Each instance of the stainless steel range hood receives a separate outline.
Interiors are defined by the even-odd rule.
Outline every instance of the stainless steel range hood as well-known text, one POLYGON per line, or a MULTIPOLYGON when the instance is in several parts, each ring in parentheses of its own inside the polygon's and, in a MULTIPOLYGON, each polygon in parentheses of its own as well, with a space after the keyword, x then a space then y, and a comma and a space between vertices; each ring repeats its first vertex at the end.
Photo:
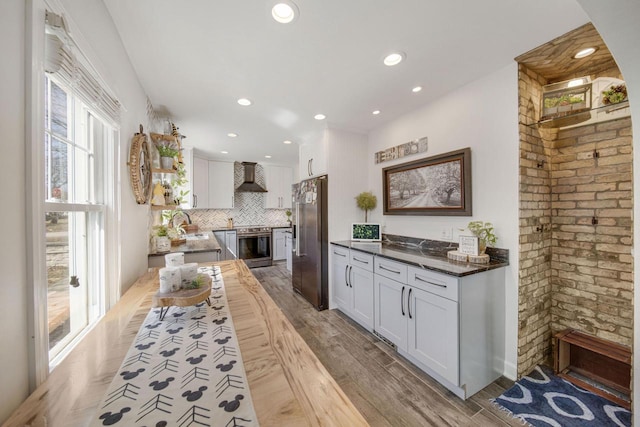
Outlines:
POLYGON ((236 191, 241 192, 267 192, 267 190, 255 182, 255 168, 257 163, 253 162, 242 162, 244 170, 244 182, 240 186, 236 188, 236 191))

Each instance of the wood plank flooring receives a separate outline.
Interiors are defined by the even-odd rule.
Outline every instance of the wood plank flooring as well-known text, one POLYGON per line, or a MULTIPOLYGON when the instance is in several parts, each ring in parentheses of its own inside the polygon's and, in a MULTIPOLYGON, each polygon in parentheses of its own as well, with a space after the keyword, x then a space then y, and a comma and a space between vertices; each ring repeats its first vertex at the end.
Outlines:
POLYGON ((514 384, 502 377, 466 401, 460 399, 398 354, 392 349, 337 310, 316 311, 310 304, 292 290, 290 276, 282 262, 270 267, 256 268, 251 271, 345 393, 371 426, 522 426, 519 422, 493 406, 489 399, 497 396, 514 384))

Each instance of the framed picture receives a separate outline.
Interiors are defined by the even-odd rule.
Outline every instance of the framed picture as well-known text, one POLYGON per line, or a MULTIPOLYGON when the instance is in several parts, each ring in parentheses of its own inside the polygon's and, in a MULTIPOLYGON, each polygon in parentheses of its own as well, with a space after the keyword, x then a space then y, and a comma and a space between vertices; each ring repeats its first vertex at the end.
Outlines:
POLYGON ((383 169, 383 214, 388 215, 472 216, 471 177, 471 154, 470 147, 436 156, 389 167, 383 169))

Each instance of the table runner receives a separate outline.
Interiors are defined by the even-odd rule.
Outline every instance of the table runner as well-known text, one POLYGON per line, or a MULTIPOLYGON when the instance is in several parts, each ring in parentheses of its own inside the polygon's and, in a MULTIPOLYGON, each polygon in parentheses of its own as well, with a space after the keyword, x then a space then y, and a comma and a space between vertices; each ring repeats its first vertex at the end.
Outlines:
POLYGON ((158 320, 160 308, 151 309, 100 404, 91 425, 96 426, 180 426, 258 426, 236 335, 226 297, 220 267, 199 267, 199 273, 210 275, 212 279, 211 308, 203 302, 192 307, 172 307, 163 321, 158 320))

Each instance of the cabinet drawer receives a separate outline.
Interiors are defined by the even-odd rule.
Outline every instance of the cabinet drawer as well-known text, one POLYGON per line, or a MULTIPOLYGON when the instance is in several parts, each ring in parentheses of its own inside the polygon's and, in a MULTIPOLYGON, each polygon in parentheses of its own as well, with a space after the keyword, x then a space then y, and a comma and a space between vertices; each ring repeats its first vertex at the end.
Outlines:
POLYGON ((374 268, 374 255, 370 254, 351 249, 350 252, 350 265, 358 267, 368 271, 373 272, 374 268))
POLYGON ((336 256, 341 259, 345 259, 343 260, 348 263, 349 257, 349 250, 350 249, 335 245, 331 245, 331 256, 336 256))
POLYGON ((375 273, 380 275, 407 284, 407 272, 408 266, 405 264, 387 259, 382 257, 376 256, 374 265, 375 273))
POLYGON ((408 269, 408 284, 417 288, 428 292, 454 301, 458 301, 458 278, 415 267, 411 266, 408 269))

